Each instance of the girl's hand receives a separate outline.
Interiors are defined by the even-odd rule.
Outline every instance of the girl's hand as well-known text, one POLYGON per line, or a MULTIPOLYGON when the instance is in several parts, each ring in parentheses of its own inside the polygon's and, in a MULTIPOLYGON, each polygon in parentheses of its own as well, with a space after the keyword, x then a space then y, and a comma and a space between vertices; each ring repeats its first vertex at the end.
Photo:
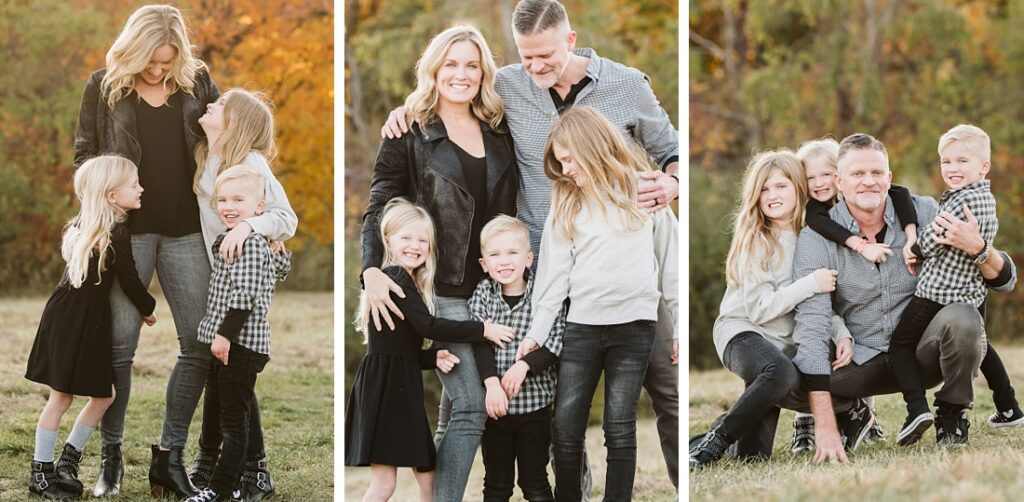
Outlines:
POLYGON ((836 358, 832 365, 832 370, 834 371, 849 364, 852 360, 853 354, 853 342, 852 338, 843 338, 836 342, 836 358))
POLYGON ((492 323, 489 319, 484 322, 484 338, 498 346, 499 348, 504 349, 506 344, 515 338, 515 330, 507 326, 492 323))
POLYGON ((210 349, 212 354, 226 366, 228 363, 228 359, 231 343, 226 337, 218 334, 212 343, 210 349))
POLYGON ((230 230, 223 239, 220 246, 219 251, 220 256, 228 263, 232 263, 234 259, 241 256, 245 240, 252 232, 252 227, 247 223, 243 221, 230 230))
POLYGON ((270 249, 273 254, 278 255, 285 252, 286 248, 285 247, 284 241, 270 241, 270 249))
POLYGON ((501 380, 501 385, 509 399, 515 398, 520 391, 521 386, 526 377, 529 370, 529 366, 526 362, 519 360, 510 367, 503 376, 501 380))
POLYGON ((912 248, 918 242, 917 230, 916 232, 917 226, 914 224, 908 224, 906 227, 906 243, 902 250, 903 257, 906 264, 911 275, 917 275, 914 266, 918 261, 917 256, 913 253, 912 248))
POLYGON ((488 416, 495 420, 506 415, 508 408, 508 398, 499 383, 497 377, 491 377, 485 380, 486 393, 485 400, 485 407, 488 416))
POLYGON ((459 358, 445 349, 440 349, 436 355, 436 367, 445 374, 449 373, 460 361, 459 358))
POLYGON ((823 268, 819 268, 812 273, 818 286, 820 293, 830 293, 836 289, 836 283, 838 272, 835 270, 823 268))
POLYGON ((534 340, 526 336, 521 342, 517 350, 516 357, 517 361, 521 359, 526 355, 540 348, 538 343, 534 340))
POLYGON ((394 292, 399 298, 405 298, 404 290, 378 268, 374 267, 363 271, 363 278, 366 301, 369 312, 364 312, 364 316, 369 314, 376 329, 381 332, 381 317, 390 329, 394 331, 395 325, 390 313, 395 314, 399 319, 404 320, 404 315, 391 298, 389 293, 394 292))
POLYGON ((888 256, 893 254, 893 252, 888 244, 880 243, 866 243, 860 253, 865 259, 874 263, 878 263, 885 262, 888 256))
POLYGON ((144 316, 142 319, 145 325, 150 326, 156 325, 157 319, 154 312, 154 314, 150 314, 149 316, 144 316))

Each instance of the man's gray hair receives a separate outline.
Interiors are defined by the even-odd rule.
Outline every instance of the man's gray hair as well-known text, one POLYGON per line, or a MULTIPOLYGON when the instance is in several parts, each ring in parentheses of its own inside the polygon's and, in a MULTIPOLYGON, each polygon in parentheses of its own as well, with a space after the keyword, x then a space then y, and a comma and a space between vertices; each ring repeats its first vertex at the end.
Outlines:
POLYGON ((522 35, 530 35, 540 33, 568 21, 568 17, 564 6, 556 0, 521 0, 514 9, 512 25, 516 33, 522 35))
POLYGON ((837 158, 837 162, 841 162, 848 151, 855 150, 876 150, 882 152, 884 156, 888 159, 887 151, 883 143, 870 135, 862 133, 855 133, 844 138, 840 143, 837 158))

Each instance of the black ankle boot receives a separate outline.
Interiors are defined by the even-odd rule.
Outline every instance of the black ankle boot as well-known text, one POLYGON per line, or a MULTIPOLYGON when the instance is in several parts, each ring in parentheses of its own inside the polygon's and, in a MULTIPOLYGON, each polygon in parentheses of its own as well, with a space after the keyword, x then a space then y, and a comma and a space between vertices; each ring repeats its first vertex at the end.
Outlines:
POLYGON ((100 472, 94 488, 93 495, 96 497, 109 497, 118 495, 123 478, 124 471, 121 448, 121 444, 109 444, 102 447, 100 472))
POLYGON ((247 461, 244 468, 241 481, 241 486, 242 498, 247 502, 258 502, 262 500, 271 498, 275 494, 275 489, 271 479, 266 458, 260 457, 256 459, 247 461))
POLYGON ((202 489, 207 488, 211 479, 219 457, 220 449, 206 449, 201 447, 195 457, 193 469, 189 473, 189 479, 197 489, 202 489))
POLYGON ((55 471, 55 467, 53 462, 44 462, 32 461, 29 483, 29 493, 31 495, 51 500, 70 500, 78 497, 76 494, 70 493, 62 489, 56 484, 57 478, 55 471))
POLYGON ((78 477, 79 464, 82 458, 82 453, 69 443, 65 443, 62 453, 55 465, 55 473, 57 478, 55 484, 65 491, 77 495, 82 495, 84 488, 82 483, 78 477))
POLYGON ((149 479, 151 491, 151 495, 158 497, 169 496, 173 495, 180 499, 196 495, 198 491, 189 480, 182 461, 182 448, 173 448, 167 451, 163 451, 155 444, 151 446, 153 456, 149 472, 149 479))

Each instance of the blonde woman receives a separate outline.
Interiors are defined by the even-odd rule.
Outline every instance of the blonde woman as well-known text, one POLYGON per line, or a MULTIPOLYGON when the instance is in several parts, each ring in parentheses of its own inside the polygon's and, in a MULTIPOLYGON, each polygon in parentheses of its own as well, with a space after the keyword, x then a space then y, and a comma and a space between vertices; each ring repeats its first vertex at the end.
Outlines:
MULTIPOLYGON (((218 249, 219 255, 229 262, 241 254, 242 246, 251 233, 256 233, 278 243, 294 236, 298 221, 283 187, 269 168, 276 153, 274 138, 274 119, 269 99, 262 95, 241 89, 230 89, 207 107, 207 111, 198 121, 207 136, 199 144, 196 155, 197 170, 192 184, 199 204, 205 250, 212 266, 214 262, 213 247, 218 236, 225 234, 218 249), (228 167, 242 165, 259 173, 263 182, 262 195, 265 209, 259 214, 245 219, 229 230, 215 211, 214 197, 216 180, 228 167)), ((254 501, 272 496, 275 492, 266 457, 258 400, 254 396, 249 413, 249 443, 246 455, 242 491, 243 499, 254 501)), ((220 455, 222 439, 218 403, 212 397, 217 394, 207 391, 203 405, 202 428, 194 466, 188 476, 197 489, 207 488, 220 455)))
MULTIPOLYGON (((381 210, 394 197, 405 197, 424 206, 435 222, 438 246, 435 285, 436 316, 453 320, 470 320, 467 301, 481 277, 479 233, 485 223, 498 214, 515 214, 518 179, 512 140, 503 119, 503 105, 494 90, 495 67, 490 49, 477 28, 455 25, 434 37, 417 63, 417 87, 405 103, 413 122, 412 133, 382 143, 376 160, 361 234, 363 281, 369 318, 377 330, 396 326, 393 317, 404 318, 400 308, 389 296, 390 291, 402 297, 402 288, 380 270, 385 250, 380 234, 381 210)), ((437 433, 438 453, 434 496, 435 500, 461 500, 486 419, 484 395, 470 344, 460 343, 444 344, 461 362, 451 373, 439 375, 451 407, 450 416, 443 408, 437 433)))
MULTIPOLYGON (((186 443, 189 424, 204 386, 209 360, 209 349, 197 341, 196 330, 204 314, 210 270, 204 247, 198 205, 192 189, 192 175, 196 170, 194 152, 203 133, 197 122, 207 104, 216 101, 220 93, 203 62, 194 57, 182 13, 169 5, 147 5, 134 12, 106 55, 106 67, 92 74, 84 90, 75 138, 75 162, 76 166, 97 155, 111 153, 126 157, 138 166, 141 185, 148 187, 145 207, 130 214, 127 224, 138 271, 143 284, 149 284, 155 269, 172 312, 181 350, 168 382, 164 423, 159 445, 152 445, 153 458, 149 474, 152 488, 172 491, 181 498, 195 494, 182 465, 182 450, 186 443)), ((113 315, 113 362, 117 397, 102 419, 103 448, 100 474, 93 493, 97 496, 117 495, 124 472, 120 447, 131 386, 131 367, 140 332, 141 317, 119 287, 110 292, 113 315)))
POLYGON ((553 127, 544 156, 545 175, 553 181, 552 204, 544 229, 533 299, 533 322, 518 350, 517 357, 543 346, 566 299, 570 300, 559 366, 553 424, 554 468, 557 500, 580 500, 585 435, 591 405, 600 377, 604 374, 604 424, 607 465, 605 500, 631 500, 636 467, 636 408, 654 342, 660 301, 664 301, 672 327, 678 312, 678 224, 670 208, 648 214, 639 203, 638 183, 641 175, 649 169, 647 160, 632 149, 620 131, 594 108, 578 105, 564 111, 553 127))
POLYGON ((63 234, 61 254, 66 263, 65 273, 46 304, 27 365, 26 379, 49 386, 49 398, 38 420, 29 487, 29 494, 49 499, 77 498, 84 490, 77 473, 85 445, 115 396, 111 354, 111 321, 110 294, 115 276, 133 306, 148 326, 155 323, 155 301, 139 280, 132 254, 131 237, 123 224, 128 211, 139 210, 143 189, 139 183, 136 167, 127 159, 115 156, 101 156, 86 161, 74 175, 74 190, 80 206, 79 214, 68 223, 63 234), (61 419, 77 395, 90 397, 78 416, 55 465, 53 459, 61 419))
MULTIPOLYGON (((830 292, 835 289, 836 271, 823 268, 796 280, 792 278, 792 260, 798 234, 804 225, 804 208, 807 202, 807 182, 801 162, 791 151, 784 149, 759 153, 749 162, 742 184, 742 199, 735 215, 735 228, 726 263, 727 287, 714 328, 714 342, 719 356, 725 366, 744 380, 746 387, 731 409, 718 420, 700 442, 691 448, 689 463, 691 470, 709 465, 719 460, 731 444, 741 439, 746 432, 770 428, 773 436, 779 413, 778 402, 799 384, 799 373, 790 360, 796 349, 792 336, 794 324, 792 311, 797 304, 817 293, 830 292)), ((771 447, 769 443, 753 447, 770 455, 771 447)))

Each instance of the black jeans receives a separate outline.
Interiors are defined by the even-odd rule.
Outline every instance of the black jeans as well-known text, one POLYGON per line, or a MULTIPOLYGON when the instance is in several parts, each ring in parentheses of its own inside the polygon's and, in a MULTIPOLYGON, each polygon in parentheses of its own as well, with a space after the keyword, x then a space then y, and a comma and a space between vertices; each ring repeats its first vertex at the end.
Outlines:
POLYGON ((210 483, 210 489, 222 495, 229 494, 238 487, 249 442, 249 417, 252 404, 255 398, 254 389, 258 372, 262 371, 269 360, 268 356, 254 352, 236 343, 231 343, 227 366, 214 358, 211 366, 206 388, 207 396, 219 402, 221 432, 223 437, 222 451, 210 483))
POLYGON ((518 483, 526 500, 533 502, 554 500, 547 476, 548 452, 551 440, 552 409, 550 405, 534 412, 518 415, 507 415, 496 420, 492 419, 487 420, 481 442, 483 461, 485 467, 484 488, 484 502, 508 501, 512 497, 517 463, 519 471, 518 483))
POLYGON ((800 386, 799 374, 792 362, 782 351, 758 333, 747 331, 739 334, 730 340, 723 354, 723 361, 726 367, 744 381, 745 389, 730 410, 722 417, 719 433, 730 439, 738 441, 738 457, 770 457, 780 410, 777 404, 792 391, 800 386))
POLYGON ((602 373, 605 383, 603 425, 607 455, 605 501, 626 501, 631 500, 637 461, 636 410, 655 335, 655 321, 640 320, 616 325, 589 325, 567 322, 563 348, 560 358, 553 424, 555 461, 556 497, 558 502, 582 500, 581 484, 584 442, 592 401, 602 373))
MULTIPOLYGON (((204 395, 201 430, 199 441, 200 448, 209 451, 219 451, 223 441, 220 422, 220 405, 217 391, 211 392, 207 390, 204 395)), ((265 446, 258 399, 254 394, 249 411, 249 440, 247 448, 246 461, 255 460, 265 457, 265 446)), ((219 362, 215 358, 211 358, 211 365, 219 362)))

